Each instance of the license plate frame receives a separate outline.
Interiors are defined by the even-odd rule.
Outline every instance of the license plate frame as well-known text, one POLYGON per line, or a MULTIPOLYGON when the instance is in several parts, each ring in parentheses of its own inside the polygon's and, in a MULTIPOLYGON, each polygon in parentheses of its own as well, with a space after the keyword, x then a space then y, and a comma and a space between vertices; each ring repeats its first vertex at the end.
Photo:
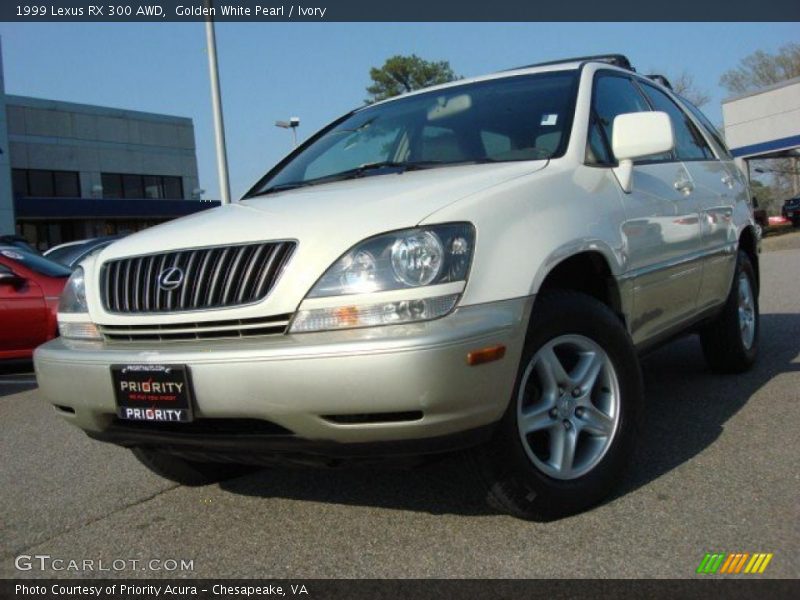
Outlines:
POLYGON ((118 418, 126 421, 160 423, 187 423, 194 420, 193 401, 193 391, 189 368, 185 365, 163 364, 111 364, 111 376, 115 397, 118 418))

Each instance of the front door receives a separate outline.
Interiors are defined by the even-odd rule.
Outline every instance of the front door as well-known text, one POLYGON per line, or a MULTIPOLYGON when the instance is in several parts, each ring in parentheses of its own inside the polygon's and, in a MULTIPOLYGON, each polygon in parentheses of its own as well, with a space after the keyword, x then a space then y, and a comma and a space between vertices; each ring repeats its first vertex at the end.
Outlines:
MULTIPOLYGON (((693 317, 697 309, 697 300, 702 278, 702 242, 699 204, 691 174, 675 151, 634 163, 632 193, 622 194, 626 218, 621 226, 626 264, 623 278, 624 290, 632 296, 632 312, 628 326, 635 344, 642 344, 680 325, 693 317)), ((593 116, 609 149, 613 131, 613 119, 620 114, 652 110, 651 105, 630 76, 614 71, 600 71, 596 76, 593 99, 593 116)))

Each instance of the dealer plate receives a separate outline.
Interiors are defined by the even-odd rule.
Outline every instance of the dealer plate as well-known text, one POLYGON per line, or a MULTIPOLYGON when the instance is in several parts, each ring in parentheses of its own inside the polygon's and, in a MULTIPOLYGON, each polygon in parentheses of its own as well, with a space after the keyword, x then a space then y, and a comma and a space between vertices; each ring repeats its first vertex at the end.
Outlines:
POLYGON ((126 420, 162 422, 189 422, 193 420, 192 407, 192 391, 187 367, 182 365, 155 365, 151 364, 135 365, 111 365, 111 373, 117 405, 117 417, 126 420))

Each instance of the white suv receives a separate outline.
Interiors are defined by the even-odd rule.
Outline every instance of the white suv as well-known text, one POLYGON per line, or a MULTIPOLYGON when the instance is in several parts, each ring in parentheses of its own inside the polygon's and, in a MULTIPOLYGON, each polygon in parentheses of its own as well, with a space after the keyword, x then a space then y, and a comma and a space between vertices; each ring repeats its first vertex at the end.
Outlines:
POLYGON ((758 242, 747 185, 716 130, 698 110, 671 92, 664 78, 639 76, 621 55, 537 65, 430 88, 352 111, 317 133, 265 175, 240 202, 174 221, 120 240, 84 261, 68 283, 59 311, 61 338, 39 347, 34 358, 40 387, 60 415, 95 438, 128 447, 153 471, 190 485, 238 473, 242 464, 265 464, 277 459, 327 461, 426 454, 473 446, 493 504, 522 517, 550 517, 577 512, 599 501, 621 476, 632 450, 644 402, 638 354, 682 333, 698 333, 711 368, 739 372, 753 364, 758 344, 758 242))

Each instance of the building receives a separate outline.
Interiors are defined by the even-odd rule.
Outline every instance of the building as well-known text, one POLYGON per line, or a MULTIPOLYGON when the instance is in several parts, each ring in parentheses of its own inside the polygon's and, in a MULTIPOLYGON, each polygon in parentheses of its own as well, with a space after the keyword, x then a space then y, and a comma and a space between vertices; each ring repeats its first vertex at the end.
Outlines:
MULTIPOLYGON (((723 101, 722 107, 726 140, 733 156, 744 163, 745 170, 749 171, 748 166, 750 161, 777 158, 800 159, 800 78, 796 78, 750 93, 737 96, 723 101)), ((800 189, 800 177, 796 171, 794 177, 794 190, 800 189)))
POLYGON ((188 118, 4 94, 0 65, 0 219, 0 234, 18 233, 41 250, 71 240, 136 231, 164 221, 220 205, 216 202, 200 200, 193 122, 188 118))

